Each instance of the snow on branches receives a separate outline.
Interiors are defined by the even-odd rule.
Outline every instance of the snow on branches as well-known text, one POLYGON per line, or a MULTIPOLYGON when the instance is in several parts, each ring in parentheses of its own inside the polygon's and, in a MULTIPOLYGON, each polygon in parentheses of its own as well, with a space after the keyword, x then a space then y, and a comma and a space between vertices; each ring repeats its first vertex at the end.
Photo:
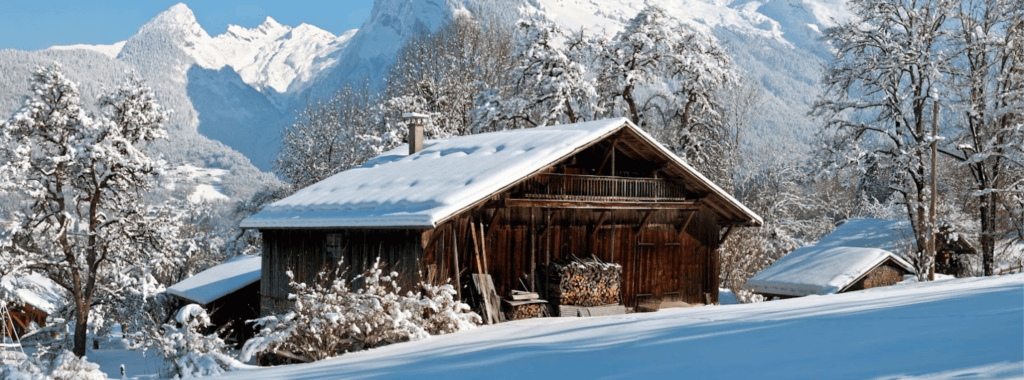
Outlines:
POLYGON ((374 265, 352 281, 362 281, 363 287, 354 290, 339 270, 319 273, 318 280, 310 284, 295 281, 290 270, 293 309, 283 314, 273 315, 255 320, 257 334, 245 343, 240 359, 247 362, 255 353, 266 352, 305 361, 315 361, 345 353, 397 342, 422 339, 433 334, 444 334, 473 328, 481 323, 480 317, 471 311, 467 304, 454 300, 455 290, 449 285, 419 284, 424 292, 401 295, 396 272, 385 273, 379 258, 374 265))
POLYGON ((46 273, 71 293, 75 314, 74 354, 84 356, 90 312, 100 294, 117 294, 108 287, 120 287, 118 277, 127 273, 122 269, 126 264, 145 269, 143 252, 152 249, 145 207, 140 202, 143 193, 152 187, 152 180, 160 163, 149 158, 140 148, 143 144, 166 136, 162 125, 167 115, 154 101, 153 92, 135 77, 98 101, 103 113, 93 114, 83 110, 77 85, 65 76, 58 64, 38 70, 32 77, 32 93, 12 118, 0 125, 0 155, 8 160, 0 168, 0 191, 26 197, 25 206, 16 213, 19 235, 12 238, 15 243, 2 247, 22 259, 22 267, 46 273))
POLYGON ((211 325, 209 317, 205 309, 196 304, 190 304, 180 308, 173 321, 165 324, 157 331, 151 331, 151 339, 147 344, 146 349, 155 349, 164 359, 161 376, 170 378, 177 377, 185 378, 217 375, 235 368, 239 364, 236 360, 225 354, 229 347, 216 333, 205 335, 201 331, 211 325))
MULTIPOLYGON (((901 199, 914 231, 917 247, 925 248, 928 235, 927 203, 934 197, 957 197, 961 192, 977 199, 960 202, 963 210, 973 209, 986 275, 994 272, 993 252, 996 238, 1012 228, 1004 220, 1021 213, 1014 204, 1003 200, 1013 198, 1015 182, 1020 184, 1024 139, 1021 134, 1024 61, 1020 41, 1024 20, 1020 0, 949 1, 858 0, 848 3, 857 17, 824 32, 835 47, 836 56, 824 79, 825 91, 812 110, 826 122, 818 155, 829 169, 854 170, 863 178, 871 176, 870 170, 882 175, 879 182, 901 199), (930 170, 933 142, 938 148, 938 165, 955 172, 951 195, 931 194, 930 181, 945 174, 930 170), (953 161, 955 165, 944 165, 943 161, 953 161)), ((954 217, 939 210, 942 219, 954 217)))

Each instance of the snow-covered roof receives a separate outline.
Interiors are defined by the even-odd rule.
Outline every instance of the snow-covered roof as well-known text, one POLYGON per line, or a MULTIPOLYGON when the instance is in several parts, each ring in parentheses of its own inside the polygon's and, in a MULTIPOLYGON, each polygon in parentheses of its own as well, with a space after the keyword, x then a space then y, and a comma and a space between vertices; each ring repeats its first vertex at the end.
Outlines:
POLYGON ((48 278, 35 273, 24 276, 15 277, 11 274, 0 279, 0 284, 6 292, 15 296, 17 300, 47 314, 51 314, 57 311, 67 301, 66 294, 66 290, 56 283, 48 278))
POLYGON ((913 266, 893 252, 905 252, 904 241, 913 236, 908 221, 876 219, 853 219, 846 222, 816 244, 800 248, 778 260, 772 265, 748 280, 743 287, 759 293, 796 296, 833 294, 842 290, 885 261, 889 260, 909 271, 914 272, 913 266))
POLYGON ((487 133, 425 141, 423 150, 409 156, 407 146, 403 145, 385 153, 361 166, 344 171, 301 190, 291 196, 268 205, 258 213, 242 221, 242 228, 391 227, 435 227, 438 223, 498 191, 616 132, 628 128, 656 148, 685 171, 689 178, 749 224, 760 225, 762 219, 658 143, 649 135, 624 118, 619 118, 564 125, 487 133))
POLYGON ((242 255, 199 273, 167 288, 167 293, 203 305, 207 304, 260 280, 261 272, 261 257, 242 255))

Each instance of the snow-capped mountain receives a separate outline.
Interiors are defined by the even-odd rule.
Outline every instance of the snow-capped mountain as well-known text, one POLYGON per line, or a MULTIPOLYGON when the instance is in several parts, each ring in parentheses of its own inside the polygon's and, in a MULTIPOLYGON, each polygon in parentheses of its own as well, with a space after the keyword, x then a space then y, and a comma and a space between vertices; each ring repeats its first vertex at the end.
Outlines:
MULTIPOLYGON (((371 84, 380 84, 385 71, 405 42, 421 31, 432 31, 461 12, 489 22, 511 23, 526 15, 544 16, 571 30, 584 29, 591 33, 615 33, 646 4, 644 0, 377 0, 362 27, 337 36, 306 23, 293 27, 281 24, 270 17, 255 29, 231 25, 224 33, 212 37, 204 30, 186 4, 178 4, 155 16, 126 41, 111 45, 74 45, 49 48, 47 54, 70 54, 75 51, 95 52, 90 61, 104 55, 117 62, 110 71, 123 64, 139 73, 155 87, 162 103, 175 111, 169 129, 189 139, 212 139, 242 154, 261 170, 269 171, 277 151, 281 129, 294 120, 295 111, 311 101, 328 96, 345 83, 355 80, 369 80, 371 84)), ((752 150, 805 140, 814 123, 805 115, 817 93, 822 64, 829 54, 828 46, 820 40, 822 30, 850 17, 843 0, 685 0, 662 4, 671 14, 697 30, 715 37, 730 53, 735 61, 768 95, 749 141, 757 141, 752 150)))
POLYGON ((58 46, 53 46, 47 49, 56 51, 81 50, 92 51, 100 53, 107 56, 112 59, 115 59, 120 52, 127 41, 122 41, 108 45, 97 45, 81 44, 58 46))
MULTIPOLYGON (((735 62, 765 92, 765 99, 754 121, 747 149, 776 152, 788 149, 798 153, 807 149, 805 144, 815 128, 815 123, 807 114, 820 89, 818 85, 825 61, 830 55, 829 47, 821 38, 824 29, 849 19, 850 15, 844 0, 684 0, 658 3, 672 15, 696 30, 712 36, 727 49, 735 62)), ((369 17, 342 52, 342 59, 310 87, 309 96, 314 97, 330 94, 342 83, 365 78, 380 80, 384 70, 404 43, 418 30, 434 30, 457 13, 466 12, 488 22, 512 23, 522 17, 535 15, 547 18, 570 30, 584 29, 589 33, 615 34, 646 5, 646 0, 377 0, 369 17)))
POLYGON ((353 30, 337 36, 309 24, 302 24, 294 28, 280 23, 268 16, 263 24, 251 29, 231 24, 223 34, 212 37, 199 25, 192 11, 182 2, 166 10, 141 27, 135 37, 155 33, 172 38, 186 55, 197 65, 205 69, 219 70, 228 65, 244 82, 261 92, 273 91, 279 93, 295 92, 317 74, 332 66, 338 61, 339 53, 357 30, 353 30))

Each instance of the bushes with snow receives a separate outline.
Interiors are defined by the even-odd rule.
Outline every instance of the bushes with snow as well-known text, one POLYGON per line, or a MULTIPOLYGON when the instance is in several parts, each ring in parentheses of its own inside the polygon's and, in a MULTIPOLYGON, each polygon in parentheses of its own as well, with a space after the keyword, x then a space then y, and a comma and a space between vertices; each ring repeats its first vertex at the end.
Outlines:
POLYGON ((419 324, 431 335, 440 335, 470 329, 482 323, 481 317, 470 311, 469 305, 455 299, 456 291, 452 284, 434 285, 423 282, 420 286, 422 290, 422 295, 418 303, 418 309, 414 314, 419 317, 419 324))
POLYGON ((19 362, 3 360, 5 361, 0 361, 0 378, 7 380, 42 380, 46 379, 46 376, 40 368, 31 360, 22 360, 19 362))
POLYGON ((71 351, 64 351, 56 357, 52 363, 49 376, 55 380, 106 380, 108 376, 99 369, 99 365, 88 361, 85 357, 78 357, 71 351))
POLYGON ((385 273, 379 258, 360 278, 364 284, 360 289, 353 289, 340 271, 320 273, 316 282, 309 284, 295 280, 292 273, 288 272, 291 281, 293 309, 283 314, 269 316, 255 320, 257 334, 243 346, 241 360, 246 361, 258 352, 269 352, 285 357, 306 361, 315 361, 345 353, 397 342, 422 339, 431 334, 443 334, 472 328, 481 323, 480 317, 469 310, 469 306, 454 299, 455 290, 449 285, 420 284, 423 292, 401 294, 397 272, 385 273))
POLYGON ((192 377, 216 375, 233 369, 238 362, 224 353, 229 347, 216 333, 205 335, 200 331, 211 325, 208 313, 200 306, 192 303, 180 309, 173 322, 162 325, 161 330, 153 333, 152 340, 147 344, 147 349, 155 349, 163 356, 164 360, 161 376, 166 377, 192 377))

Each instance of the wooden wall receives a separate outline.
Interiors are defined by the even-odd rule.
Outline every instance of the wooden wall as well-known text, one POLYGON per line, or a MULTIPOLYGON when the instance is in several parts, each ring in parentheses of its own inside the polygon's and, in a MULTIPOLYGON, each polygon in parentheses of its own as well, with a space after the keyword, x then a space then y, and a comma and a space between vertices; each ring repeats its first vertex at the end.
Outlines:
POLYGON ((419 281, 418 261, 422 252, 420 231, 403 229, 338 230, 289 229, 285 230, 261 230, 263 238, 262 266, 260 288, 263 315, 275 310, 280 311, 285 305, 290 288, 286 271, 291 270, 297 278, 311 284, 322 270, 335 270, 337 261, 342 260, 347 270, 344 274, 351 278, 361 273, 379 257, 390 269, 398 271, 402 280, 400 284, 403 288, 408 288, 419 281), (328 234, 337 234, 339 245, 328 245, 328 234))
POLYGON ((9 304, 8 312, 10 319, 7 321, 6 332, 13 332, 19 337, 25 334, 25 331, 33 321, 40 327, 46 327, 47 314, 42 311, 35 308, 30 305, 25 304, 19 305, 9 304))
POLYGON ((903 280, 903 275, 910 273, 889 260, 868 272, 867 274, 842 292, 846 292, 866 289, 893 285, 903 280))
POLYGON ((628 306, 635 306, 636 294, 648 294, 658 297, 677 292, 676 298, 688 303, 705 303, 705 292, 713 303, 718 301, 718 256, 716 252, 719 234, 716 215, 706 210, 698 211, 684 232, 678 234, 676 229, 689 211, 667 210, 655 211, 645 228, 638 230, 645 213, 631 210, 609 212, 598 229, 604 210, 566 210, 555 212, 536 209, 517 209, 503 209, 496 223, 492 224, 496 210, 483 210, 445 224, 429 233, 442 235, 431 240, 433 245, 425 248, 425 262, 437 265, 437 271, 451 279, 455 252, 451 238, 453 230, 457 239, 458 262, 462 273, 460 283, 469 282, 469 273, 479 273, 469 223, 474 223, 478 234, 480 223, 484 223, 486 272, 492 276, 499 295, 506 296, 511 289, 542 288, 540 277, 534 285, 528 276, 536 265, 537 273, 546 262, 561 258, 595 256, 604 261, 617 263, 623 266, 622 302, 628 306))

